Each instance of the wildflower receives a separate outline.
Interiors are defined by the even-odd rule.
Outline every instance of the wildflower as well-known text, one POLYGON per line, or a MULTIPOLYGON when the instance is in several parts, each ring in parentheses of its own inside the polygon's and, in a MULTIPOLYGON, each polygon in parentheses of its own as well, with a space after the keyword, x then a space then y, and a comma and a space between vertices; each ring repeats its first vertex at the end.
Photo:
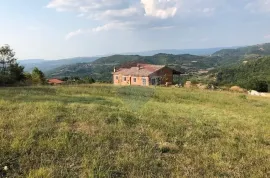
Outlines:
POLYGON ((8 166, 4 166, 4 170, 7 171, 8 170, 8 166))

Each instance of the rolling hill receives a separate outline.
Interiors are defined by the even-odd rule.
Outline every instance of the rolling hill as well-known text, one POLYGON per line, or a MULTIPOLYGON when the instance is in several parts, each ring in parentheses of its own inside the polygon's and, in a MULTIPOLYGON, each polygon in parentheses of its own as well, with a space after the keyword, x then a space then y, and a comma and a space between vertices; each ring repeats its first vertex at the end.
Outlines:
POLYGON ((262 57, 262 58, 255 60, 249 61, 245 63, 242 64, 229 67, 225 67, 217 70, 217 82, 223 85, 226 84, 230 85, 231 84, 236 84, 248 89, 252 89, 251 86, 254 81, 263 81, 267 82, 270 87, 270 57, 262 57))
POLYGON ((166 65, 177 70, 188 73, 196 73, 200 70, 208 70, 220 68, 237 66, 243 63, 243 61, 248 62, 256 61, 264 56, 270 55, 270 43, 263 44, 244 47, 233 49, 223 49, 213 53, 214 54, 206 56, 202 56, 187 54, 178 54, 180 55, 160 53, 152 56, 128 55, 114 55, 106 57, 102 57, 92 62, 80 63, 68 65, 61 66, 45 73, 49 77, 54 77, 58 78, 74 76, 84 77, 90 75, 98 81, 111 81, 111 73, 114 67, 118 67, 124 64, 137 62, 154 64, 161 65, 166 65))
POLYGON ((213 55, 224 56, 241 56, 253 54, 264 55, 270 55, 270 43, 264 43, 262 44, 254 45, 250 46, 242 47, 235 49, 223 49, 214 53, 213 54, 213 55))
POLYGON ((88 63, 105 56, 123 56, 127 55, 130 56, 134 55, 134 56, 138 55, 143 56, 152 56, 161 53, 171 54, 178 55, 182 54, 201 55, 211 55, 211 54, 225 48, 206 48, 204 49, 165 49, 148 51, 124 53, 119 55, 107 55, 91 57, 78 57, 66 59, 52 60, 37 59, 33 59, 19 60, 19 63, 25 67, 25 70, 29 72, 33 70, 34 67, 37 67, 43 71, 46 72, 62 66, 74 64, 79 63, 88 63))
POLYGON ((152 50, 148 51, 136 52, 125 53, 122 55, 133 55, 148 56, 152 56, 161 53, 172 54, 176 55, 183 54, 200 55, 210 55, 220 50, 225 49, 232 49, 235 47, 220 47, 216 48, 212 48, 196 49, 170 49, 152 50))
POLYGON ((18 61, 21 66, 22 64, 25 68, 25 71, 31 72, 35 67, 37 67, 44 72, 57 68, 64 65, 69 65, 79 63, 91 62, 97 59, 99 57, 76 57, 74 58, 65 59, 53 60, 36 59, 22 60, 18 61))
POLYGON ((201 69, 206 69, 218 66, 222 63, 222 58, 215 56, 214 57, 208 56, 200 56, 185 54, 181 55, 165 54, 156 54, 158 55, 150 56, 128 55, 115 55, 98 59, 93 62, 89 63, 83 63, 63 66, 46 73, 48 77, 56 77, 60 78, 64 77, 75 76, 83 77, 91 75, 94 78, 99 81, 111 81, 111 73, 114 67, 118 67, 124 64, 137 62, 154 64, 161 65, 167 65, 170 67, 180 71, 189 73, 190 72, 195 72, 201 69))

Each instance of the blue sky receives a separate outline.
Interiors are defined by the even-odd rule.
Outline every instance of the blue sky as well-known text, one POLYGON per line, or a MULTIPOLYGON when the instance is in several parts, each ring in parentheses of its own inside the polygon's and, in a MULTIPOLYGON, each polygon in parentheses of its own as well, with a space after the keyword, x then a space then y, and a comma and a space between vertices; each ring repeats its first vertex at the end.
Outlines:
POLYGON ((220 47, 249 45, 261 43, 270 42, 270 0, 23 0, 10 0, 1 2, 0 11, 0 19, 1 23, 0 34, 0 45, 9 44, 16 52, 18 59, 29 59, 34 58, 55 59, 79 56, 90 56, 106 54, 132 52, 159 49, 178 49, 201 48, 220 47))

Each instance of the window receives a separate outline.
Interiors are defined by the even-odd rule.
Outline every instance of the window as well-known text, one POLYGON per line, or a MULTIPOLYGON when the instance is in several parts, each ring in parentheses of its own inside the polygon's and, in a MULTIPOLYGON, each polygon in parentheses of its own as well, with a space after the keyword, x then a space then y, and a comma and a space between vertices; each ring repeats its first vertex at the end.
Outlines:
POLYGON ((133 81, 135 84, 137 80, 135 79, 137 78, 133 78, 133 81))
POLYGON ((123 81, 126 81, 126 77, 123 77, 123 81))
POLYGON ((117 76, 114 78, 117 80, 120 78, 117 76))
POLYGON ((161 78, 158 78, 157 80, 157 84, 160 85, 161 83, 161 78))
POLYGON ((155 78, 151 80, 153 86, 154 85, 156 84, 156 79, 155 78))
POLYGON ((144 77, 142 80, 143 85, 145 86, 146 84, 146 79, 144 77))

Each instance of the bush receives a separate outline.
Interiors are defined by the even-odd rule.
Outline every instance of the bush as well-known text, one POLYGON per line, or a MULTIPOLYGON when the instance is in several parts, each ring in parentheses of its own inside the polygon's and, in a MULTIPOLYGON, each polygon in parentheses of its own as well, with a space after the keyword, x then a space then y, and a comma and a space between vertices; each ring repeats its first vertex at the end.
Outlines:
POLYGON ((246 88, 248 89, 255 90, 259 92, 268 92, 268 83, 265 81, 254 79, 249 81, 248 80, 247 86, 246 88))
POLYGON ((199 83, 199 81, 197 79, 193 78, 190 80, 192 82, 190 83, 194 85, 199 83))

